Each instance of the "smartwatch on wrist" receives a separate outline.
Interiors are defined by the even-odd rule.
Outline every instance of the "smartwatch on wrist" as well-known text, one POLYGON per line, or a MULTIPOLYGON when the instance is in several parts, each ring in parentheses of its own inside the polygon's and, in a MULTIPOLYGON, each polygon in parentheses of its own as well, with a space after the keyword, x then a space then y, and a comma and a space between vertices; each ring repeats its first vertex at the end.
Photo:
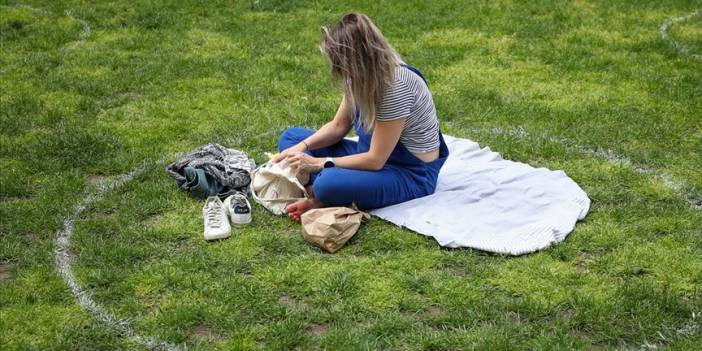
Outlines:
POLYGON ((323 165, 324 168, 330 168, 335 166, 335 164, 332 157, 326 157, 325 161, 323 165))

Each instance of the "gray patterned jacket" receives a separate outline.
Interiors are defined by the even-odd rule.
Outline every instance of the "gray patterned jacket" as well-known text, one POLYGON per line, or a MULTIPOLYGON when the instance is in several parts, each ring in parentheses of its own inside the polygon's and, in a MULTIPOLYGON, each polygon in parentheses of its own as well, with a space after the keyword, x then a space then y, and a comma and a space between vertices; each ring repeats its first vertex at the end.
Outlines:
POLYGON ((248 187, 251 180, 250 173, 256 166, 254 160, 249 158, 244 152, 234 149, 227 148, 217 144, 207 144, 196 149, 187 154, 184 158, 171 164, 166 167, 166 171, 173 177, 179 187, 186 182, 184 171, 185 167, 190 167, 203 169, 207 175, 214 179, 225 187, 217 196, 226 197, 238 191, 248 193, 248 187))

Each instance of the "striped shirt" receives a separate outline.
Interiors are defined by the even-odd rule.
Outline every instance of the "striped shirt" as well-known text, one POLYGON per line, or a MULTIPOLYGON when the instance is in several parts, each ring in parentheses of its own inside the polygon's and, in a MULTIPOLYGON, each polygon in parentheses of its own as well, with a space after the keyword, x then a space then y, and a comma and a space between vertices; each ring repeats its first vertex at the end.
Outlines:
POLYGON ((436 150, 440 147, 439 130, 439 124, 432 95, 423 79, 417 74, 403 66, 397 66, 394 81, 389 85, 383 99, 378 105, 376 111, 378 121, 388 121, 406 117, 405 125, 400 137, 400 141, 410 152, 421 153, 436 150))

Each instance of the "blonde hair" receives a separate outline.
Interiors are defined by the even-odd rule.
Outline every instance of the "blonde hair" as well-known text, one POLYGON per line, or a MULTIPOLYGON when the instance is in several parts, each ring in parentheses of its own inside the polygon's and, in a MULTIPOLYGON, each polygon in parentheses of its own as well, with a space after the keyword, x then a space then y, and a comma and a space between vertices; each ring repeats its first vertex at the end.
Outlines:
POLYGON ((380 103, 388 86, 394 78, 395 67, 399 65, 401 58, 375 25, 367 16, 353 11, 343 16, 340 22, 335 25, 321 28, 323 35, 320 45, 320 49, 330 61, 332 78, 343 83, 346 100, 358 108, 361 115, 360 122, 362 127, 367 131, 372 129, 375 121, 377 104, 380 103))

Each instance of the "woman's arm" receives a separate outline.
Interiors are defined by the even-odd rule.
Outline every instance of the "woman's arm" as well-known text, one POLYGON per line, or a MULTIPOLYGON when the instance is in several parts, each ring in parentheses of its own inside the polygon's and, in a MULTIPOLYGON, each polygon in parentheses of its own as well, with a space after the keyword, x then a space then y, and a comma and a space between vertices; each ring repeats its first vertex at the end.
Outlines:
POLYGON ((313 134, 301 142, 285 150, 272 159, 276 163, 294 154, 306 151, 320 148, 332 145, 338 142, 347 135, 352 126, 351 110, 344 96, 342 100, 333 120, 327 123, 313 134))
POLYGON ((369 151, 362 153, 341 157, 333 158, 334 164, 338 167, 368 170, 379 170, 383 168, 389 157, 399 140, 405 124, 406 118, 398 118, 393 120, 384 122, 376 121, 374 128, 369 151))
MULTIPOLYGON (((393 120, 384 122, 376 121, 374 128, 369 151, 362 153, 346 156, 333 158, 334 163, 338 167, 367 170, 379 170, 383 168, 393 150, 398 142, 406 120, 406 118, 399 118, 393 120)), ((288 159, 290 166, 297 171, 317 172, 323 168, 325 158, 316 158, 301 152, 293 153, 288 159)))

